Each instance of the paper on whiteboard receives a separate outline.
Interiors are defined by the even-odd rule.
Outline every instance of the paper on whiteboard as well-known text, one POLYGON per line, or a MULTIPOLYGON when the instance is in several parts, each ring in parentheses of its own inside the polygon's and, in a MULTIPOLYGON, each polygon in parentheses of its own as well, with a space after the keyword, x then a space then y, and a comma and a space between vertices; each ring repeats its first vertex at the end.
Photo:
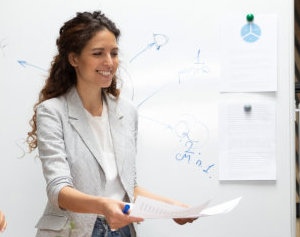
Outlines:
POLYGON ((139 217, 146 219, 161 219, 182 218, 186 218, 197 217, 208 216, 227 213, 237 206, 241 198, 241 197, 235 199, 212 207, 206 208, 210 202, 207 201, 201 205, 195 207, 185 208, 174 205, 169 204, 159 201, 144 197, 138 196, 134 204, 131 204, 131 209, 130 216, 139 217))
POLYGON ((275 137, 276 125, 275 121, 276 115, 276 109, 275 102, 271 101, 267 102, 255 102, 249 103, 233 102, 221 103, 219 109, 219 127, 220 137, 219 172, 219 180, 272 180, 276 179, 276 150, 275 137), (245 106, 251 106, 251 111, 245 112, 245 106))
POLYGON ((221 22, 221 80, 221 91, 226 92, 252 92, 277 91, 277 19, 276 15, 255 15, 254 22, 248 23, 244 14, 239 15, 224 17, 221 22))

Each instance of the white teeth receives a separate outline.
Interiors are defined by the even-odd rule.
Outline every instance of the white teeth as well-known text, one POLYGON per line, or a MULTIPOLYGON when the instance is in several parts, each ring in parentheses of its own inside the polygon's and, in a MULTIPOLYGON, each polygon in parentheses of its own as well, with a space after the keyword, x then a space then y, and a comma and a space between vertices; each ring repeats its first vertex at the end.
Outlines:
POLYGON ((104 76, 108 76, 112 74, 110 73, 112 72, 108 71, 96 70, 97 73, 104 76))

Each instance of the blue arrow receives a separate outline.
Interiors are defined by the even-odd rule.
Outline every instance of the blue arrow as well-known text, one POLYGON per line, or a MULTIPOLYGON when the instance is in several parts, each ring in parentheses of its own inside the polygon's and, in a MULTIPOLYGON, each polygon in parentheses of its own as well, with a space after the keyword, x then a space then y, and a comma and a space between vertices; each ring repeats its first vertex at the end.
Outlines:
POLYGON ((42 71, 46 72, 48 71, 40 67, 29 63, 23 60, 17 60, 17 61, 20 65, 24 67, 28 66, 33 67, 42 71))
POLYGON ((171 125, 164 122, 159 121, 155 119, 149 118, 151 117, 144 116, 140 114, 139 117, 150 121, 162 126, 165 128, 172 130, 173 130, 173 127, 171 125))
POLYGON ((154 96, 159 92, 166 87, 170 85, 170 83, 168 83, 162 86, 156 90, 151 94, 145 98, 140 102, 139 103, 137 106, 138 109, 140 109, 140 108, 143 104, 154 96))
POLYGON ((163 46, 167 44, 169 40, 167 36, 162 34, 153 34, 153 38, 156 46, 157 51, 158 50, 163 46))
POLYGON ((154 43, 150 43, 146 46, 148 47, 146 47, 135 55, 132 59, 130 59, 129 63, 130 61, 130 63, 136 58, 143 53, 149 49, 150 49, 156 44, 154 43))
POLYGON ((195 63, 199 64, 200 62, 199 58, 200 60, 200 50, 199 48, 197 55, 197 62, 195 63))
POLYGON ((132 58, 131 58, 129 62, 131 63, 134 60, 140 55, 146 51, 150 49, 154 46, 156 47, 156 50, 160 50, 161 47, 168 43, 168 39, 169 40, 167 36, 162 34, 153 34, 153 42, 149 43, 146 47, 139 52, 132 58))

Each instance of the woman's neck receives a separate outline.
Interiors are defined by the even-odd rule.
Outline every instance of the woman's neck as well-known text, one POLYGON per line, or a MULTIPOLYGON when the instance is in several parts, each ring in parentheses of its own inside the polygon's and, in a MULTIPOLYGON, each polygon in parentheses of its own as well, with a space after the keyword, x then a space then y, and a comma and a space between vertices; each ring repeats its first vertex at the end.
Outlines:
POLYGON ((103 107, 102 102, 102 89, 100 88, 96 88, 86 87, 82 85, 77 85, 76 87, 77 91, 85 109, 94 116, 101 116, 103 107))

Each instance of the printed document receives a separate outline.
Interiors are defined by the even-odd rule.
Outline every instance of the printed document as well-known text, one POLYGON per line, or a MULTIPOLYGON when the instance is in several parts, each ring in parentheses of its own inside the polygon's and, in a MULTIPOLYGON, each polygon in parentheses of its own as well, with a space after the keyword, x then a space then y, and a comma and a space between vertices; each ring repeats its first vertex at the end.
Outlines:
POLYGON ((187 208, 182 207, 155 200, 141 196, 138 196, 134 204, 130 204, 131 208, 130 209, 130 216, 139 217, 146 219, 149 218, 154 219, 160 219, 167 218, 165 219, 178 218, 193 218, 223 214, 227 213, 236 207, 241 199, 241 197, 210 207, 207 207, 210 201, 207 201, 199 206, 187 208))
POLYGON ((239 102, 229 102, 220 104, 219 113, 219 143, 220 147, 219 160, 219 180, 276 180, 276 156, 275 133, 276 129, 275 116, 276 118, 275 102, 269 101, 271 102, 256 102, 247 104, 239 102))

